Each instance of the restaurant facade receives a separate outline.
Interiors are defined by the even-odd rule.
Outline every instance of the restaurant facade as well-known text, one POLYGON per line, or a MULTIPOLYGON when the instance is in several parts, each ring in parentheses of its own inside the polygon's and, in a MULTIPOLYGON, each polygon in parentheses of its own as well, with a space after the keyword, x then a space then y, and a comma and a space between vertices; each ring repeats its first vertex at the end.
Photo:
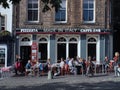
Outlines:
POLYGON ((21 0, 20 4, 16 7, 15 12, 17 12, 15 17, 16 23, 16 55, 20 55, 20 56, 23 61, 27 62, 27 60, 39 60, 44 63, 49 58, 50 58, 52 63, 57 62, 59 61, 62 56, 65 60, 68 57, 72 58, 76 58, 78 56, 87 60, 88 56, 90 56, 95 59, 98 63, 103 62, 105 55, 112 59, 113 51, 113 38, 112 31, 110 26, 111 22, 111 1, 109 0, 62 0, 61 7, 58 12, 55 12, 54 8, 51 9, 51 10, 44 13, 42 11, 43 3, 39 0, 21 0))

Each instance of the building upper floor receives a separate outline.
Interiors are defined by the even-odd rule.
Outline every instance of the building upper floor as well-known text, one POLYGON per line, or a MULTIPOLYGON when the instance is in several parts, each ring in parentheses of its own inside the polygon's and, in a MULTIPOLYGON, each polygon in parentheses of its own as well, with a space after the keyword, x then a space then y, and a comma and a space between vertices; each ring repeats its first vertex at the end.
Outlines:
POLYGON ((50 11, 43 13, 42 11, 44 3, 40 0, 21 0, 20 4, 16 6, 16 7, 14 10, 15 13, 14 13, 16 17, 14 17, 14 18, 16 25, 17 28, 39 28, 44 27, 48 28, 53 27, 71 27, 88 28, 95 28, 110 29, 111 21, 111 0, 62 0, 61 7, 58 11, 59 12, 55 12, 55 10, 53 7, 50 11))
POLYGON ((0 4, 0 15, 1 13, 0 20, 0 30, 6 30, 12 33, 12 26, 13 12, 13 6, 10 2, 9 4, 9 8, 3 8, 2 4, 1 6, 0 4))

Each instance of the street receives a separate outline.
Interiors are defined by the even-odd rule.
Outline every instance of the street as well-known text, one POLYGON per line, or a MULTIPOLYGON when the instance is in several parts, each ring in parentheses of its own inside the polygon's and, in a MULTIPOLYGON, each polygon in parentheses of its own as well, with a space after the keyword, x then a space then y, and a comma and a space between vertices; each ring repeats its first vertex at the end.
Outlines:
POLYGON ((98 75, 91 77, 84 76, 80 75, 71 75, 59 76, 55 77, 52 79, 48 80, 48 77, 46 76, 37 77, 27 76, 29 77, 22 76, 12 77, 4 78, 0 80, 0 90, 114 90, 112 89, 116 90, 120 90, 119 88, 120 88, 119 84, 120 82, 120 77, 114 77, 114 74, 110 74, 108 75, 98 75))

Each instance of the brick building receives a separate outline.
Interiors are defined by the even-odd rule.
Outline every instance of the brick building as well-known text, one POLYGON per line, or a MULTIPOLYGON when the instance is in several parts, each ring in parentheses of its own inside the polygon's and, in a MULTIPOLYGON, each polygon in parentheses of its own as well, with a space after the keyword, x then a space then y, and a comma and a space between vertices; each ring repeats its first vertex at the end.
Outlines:
POLYGON ((65 60, 67 57, 74 58, 77 56, 81 57, 87 60, 88 55, 89 56, 94 57, 98 63, 104 60, 104 57, 107 56, 112 59, 113 47, 113 36, 111 32, 111 26, 110 28, 111 20, 111 1, 109 0, 62 0, 61 9, 57 12, 53 9, 45 13, 42 12, 43 3, 39 0, 21 0, 20 4, 19 4, 15 10, 14 14, 16 14, 16 18, 14 18, 14 20, 16 27, 16 54, 20 55, 22 60, 26 61, 25 62, 29 59, 33 60, 37 60, 39 59, 43 62, 45 62, 50 57, 52 62, 57 62, 62 56, 65 60))

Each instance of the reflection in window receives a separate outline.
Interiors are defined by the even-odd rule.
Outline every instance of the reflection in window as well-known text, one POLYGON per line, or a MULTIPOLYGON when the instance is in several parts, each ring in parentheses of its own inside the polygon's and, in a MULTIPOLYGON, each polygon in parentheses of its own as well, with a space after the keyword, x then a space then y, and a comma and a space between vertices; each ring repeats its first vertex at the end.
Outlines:
POLYGON ((55 21, 66 21, 66 0, 62 0, 61 7, 58 11, 58 12, 55 13, 55 21))

